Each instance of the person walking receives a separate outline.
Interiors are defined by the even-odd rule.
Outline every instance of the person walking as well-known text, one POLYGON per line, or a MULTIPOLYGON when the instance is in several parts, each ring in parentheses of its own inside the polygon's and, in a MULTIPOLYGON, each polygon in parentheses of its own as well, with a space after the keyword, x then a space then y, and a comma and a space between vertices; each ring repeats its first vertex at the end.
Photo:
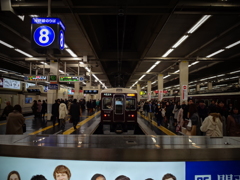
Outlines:
POLYGON ((25 122, 25 119, 22 114, 22 109, 20 105, 15 105, 13 108, 13 112, 9 113, 8 117, 7 118, 6 130, 6 134, 23 134, 23 127, 22 127, 25 122))
POLYGON ((53 126, 55 126, 56 119, 58 121, 58 125, 60 126, 59 113, 59 107, 60 101, 59 100, 55 100, 55 102, 52 106, 52 115, 51 119, 53 122, 53 126))
POLYGON ((61 125, 62 131, 65 127, 65 125, 66 119, 68 115, 68 110, 65 103, 64 104, 64 100, 62 100, 59 106, 59 119, 61 123, 61 125))
POLYGON ((41 112, 42 117, 43 121, 45 119, 45 115, 47 111, 47 102, 46 104, 45 100, 43 100, 41 112))
POLYGON ((79 118, 81 114, 80 113, 80 108, 79 103, 78 105, 76 98, 75 100, 74 98, 73 103, 70 108, 70 113, 73 124, 74 129, 76 129, 76 126, 79 121, 79 118))

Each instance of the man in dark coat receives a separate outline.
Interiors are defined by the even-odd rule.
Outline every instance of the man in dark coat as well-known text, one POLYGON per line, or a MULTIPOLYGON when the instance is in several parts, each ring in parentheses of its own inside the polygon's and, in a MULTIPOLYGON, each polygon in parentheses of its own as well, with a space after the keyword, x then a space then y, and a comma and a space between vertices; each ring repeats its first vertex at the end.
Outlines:
POLYGON ((59 109, 60 101, 59 100, 55 100, 55 102, 52 106, 52 119, 51 119, 53 122, 53 126, 55 126, 56 118, 58 122, 58 125, 60 125, 59 114, 59 109))
POLYGON ((75 100, 74 98, 73 103, 70 108, 70 113, 73 124, 74 129, 76 129, 76 126, 79 120, 80 112, 80 108, 79 103, 78 105, 76 98, 75 100))
POLYGON ((7 117, 9 113, 13 112, 13 106, 11 105, 9 101, 6 102, 6 107, 5 107, 1 116, 1 120, 3 116, 6 115, 6 117, 7 117))

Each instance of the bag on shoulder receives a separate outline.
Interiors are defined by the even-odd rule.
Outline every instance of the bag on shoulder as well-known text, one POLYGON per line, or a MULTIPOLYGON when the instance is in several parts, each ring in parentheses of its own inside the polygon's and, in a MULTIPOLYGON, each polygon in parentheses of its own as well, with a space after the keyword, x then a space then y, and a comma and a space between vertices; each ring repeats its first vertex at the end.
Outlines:
POLYGON ((190 131, 192 130, 192 122, 189 118, 189 121, 187 125, 187 130, 190 131))

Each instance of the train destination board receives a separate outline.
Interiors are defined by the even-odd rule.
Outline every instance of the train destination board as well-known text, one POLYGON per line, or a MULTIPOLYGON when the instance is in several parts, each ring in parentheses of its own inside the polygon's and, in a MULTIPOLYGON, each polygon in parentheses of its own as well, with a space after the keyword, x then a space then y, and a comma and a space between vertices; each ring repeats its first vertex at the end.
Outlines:
POLYGON ((82 78, 82 76, 59 76, 59 82, 80 82, 82 78))
POLYGON ((31 75, 29 76, 25 76, 24 79, 26 81, 48 81, 48 80, 47 76, 41 76, 35 75, 31 75))

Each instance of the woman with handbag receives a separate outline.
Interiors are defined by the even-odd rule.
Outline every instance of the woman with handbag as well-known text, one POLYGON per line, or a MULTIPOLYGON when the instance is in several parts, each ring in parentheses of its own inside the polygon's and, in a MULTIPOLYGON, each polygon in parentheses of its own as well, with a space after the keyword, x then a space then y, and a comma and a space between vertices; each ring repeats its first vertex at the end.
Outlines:
POLYGON ((61 100, 61 102, 59 106, 59 119, 61 123, 61 128, 64 129, 65 127, 65 122, 67 118, 68 114, 68 110, 65 103, 64 104, 64 100, 61 100))
POLYGON ((6 134, 23 134, 23 126, 25 123, 25 119, 23 115, 22 114, 22 109, 20 105, 15 105, 13 109, 13 112, 8 115, 7 119, 6 130, 6 134))
POLYGON ((192 125, 191 126, 187 125, 187 128, 189 132, 190 130, 190 135, 198 135, 202 134, 200 132, 200 125, 198 113, 196 104, 190 104, 189 108, 189 112, 188 112, 187 116, 191 122, 188 123, 192 125))

